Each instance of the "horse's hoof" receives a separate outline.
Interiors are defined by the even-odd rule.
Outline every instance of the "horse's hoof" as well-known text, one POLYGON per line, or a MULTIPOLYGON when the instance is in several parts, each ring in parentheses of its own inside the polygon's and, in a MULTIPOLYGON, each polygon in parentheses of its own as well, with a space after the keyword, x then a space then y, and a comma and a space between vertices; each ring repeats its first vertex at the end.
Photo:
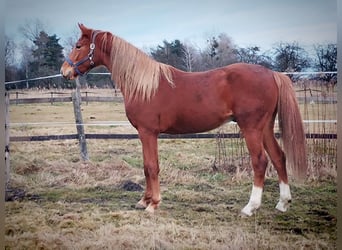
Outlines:
POLYGON ((147 206, 145 202, 141 200, 135 205, 136 210, 137 209, 142 210, 147 208, 147 206))
POLYGON ((253 215, 255 211, 259 208, 260 205, 259 204, 249 203, 241 210, 241 215, 244 217, 249 217, 253 215))
POLYGON ((290 205, 289 203, 292 201, 288 200, 290 201, 282 201, 280 200, 276 206, 276 209, 282 212, 286 212, 288 209, 290 205))
POLYGON ((153 214, 155 210, 155 209, 150 203, 149 206, 146 207, 145 211, 146 211, 151 214, 153 214))
POLYGON ((245 209, 243 209, 242 211, 241 209, 240 216, 240 217, 244 218, 249 217, 253 215, 253 212, 249 211, 245 211, 245 209))
POLYGON ((138 203, 135 205, 135 209, 142 210, 147 208, 142 205, 138 203))

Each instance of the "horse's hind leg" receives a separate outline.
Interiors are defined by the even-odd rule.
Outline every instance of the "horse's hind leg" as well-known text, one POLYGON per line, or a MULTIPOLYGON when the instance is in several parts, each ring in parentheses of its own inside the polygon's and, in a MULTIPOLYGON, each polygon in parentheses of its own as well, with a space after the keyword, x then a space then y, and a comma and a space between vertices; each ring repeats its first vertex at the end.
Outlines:
POLYGON ((273 126, 266 128, 264 132, 264 145, 267 152, 270 157, 273 164, 277 171, 279 179, 280 197, 279 201, 275 208, 280 211, 285 212, 288 208, 291 201, 291 197, 290 188, 288 184, 288 178, 286 168, 286 159, 284 153, 280 147, 274 136, 273 130, 273 126))
POLYGON ((262 193, 264 184, 265 173, 268 161, 264 148, 262 141, 263 135, 261 131, 257 129, 252 129, 248 130, 244 130, 243 133, 251 158, 253 168, 254 172, 254 181, 251 194, 250 199, 247 205, 242 209, 241 214, 251 216, 255 210, 259 208, 261 204, 262 197, 262 193))

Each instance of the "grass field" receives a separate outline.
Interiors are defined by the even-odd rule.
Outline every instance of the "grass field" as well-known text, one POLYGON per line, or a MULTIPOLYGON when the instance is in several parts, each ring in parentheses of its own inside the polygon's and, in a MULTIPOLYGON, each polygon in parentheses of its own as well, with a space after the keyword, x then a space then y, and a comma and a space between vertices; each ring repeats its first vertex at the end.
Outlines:
MULTIPOLYGON (((87 140, 90 162, 80 161, 78 144, 76 140, 36 142, 11 142, 11 181, 8 196, 11 201, 6 202, 5 237, 6 249, 336 249, 336 219, 337 211, 336 170, 336 142, 332 140, 323 143, 317 140, 310 141, 309 147, 315 150, 311 153, 309 178, 302 184, 291 181, 293 201, 288 212, 281 213, 274 209, 279 197, 277 179, 272 167, 268 170, 262 206, 256 214, 248 218, 240 218, 239 211, 248 202, 252 183, 252 174, 248 157, 233 159, 229 155, 235 153, 246 154, 242 139, 237 139, 226 143, 228 165, 213 169, 213 162, 217 159, 218 139, 192 140, 171 139, 159 141, 162 201, 160 209, 153 215, 133 208, 143 194, 144 180, 142 164, 141 143, 137 140, 87 140)), ((12 123, 61 122, 74 123, 72 104, 11 105, 10 114, 12 123)), ((125 120, 122 103, 91 103, 82 106, 84 121, 89 123, 102 121, 125 120)), ((75 133, 75 125, 51 126, 11 126, 11 135, 38 135, 75 133)), ((86 126, 86 133, 134 133, 134 129, 128 127, 86 126)), ((334 119, 334 107, 325 106, 327 119, 334 119)), ((314 107, 307 110, 307 115, 313 114, 314 107)), ((222 128, 230 131, 237 132, 236 128, 222 128)), ((325 129, 333 132, 336 125, 325 129)), ((321 131, 321 126, 315 125, 314 129, 321 131)))

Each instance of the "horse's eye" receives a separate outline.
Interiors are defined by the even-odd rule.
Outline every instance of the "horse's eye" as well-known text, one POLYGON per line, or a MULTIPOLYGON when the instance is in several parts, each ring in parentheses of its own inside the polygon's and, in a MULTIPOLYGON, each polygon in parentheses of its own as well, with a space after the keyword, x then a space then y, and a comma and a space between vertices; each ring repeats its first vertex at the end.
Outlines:
POLYGON ((80 49, 81 47, 81 45, 80 44, 76 44, 76 49, 80 49))

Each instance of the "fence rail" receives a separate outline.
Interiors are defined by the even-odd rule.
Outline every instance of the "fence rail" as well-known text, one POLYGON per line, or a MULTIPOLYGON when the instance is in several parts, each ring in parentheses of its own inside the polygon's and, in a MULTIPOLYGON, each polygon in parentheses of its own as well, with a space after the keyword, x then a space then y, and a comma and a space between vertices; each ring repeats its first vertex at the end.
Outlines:
MULTIPOLYGON (((10 100, 10 104, 25 104, 44 103, 51 103, 51 104, 63 102, 69 102, 73 101, 71 96, 66 96, 64 97, 57 97, 35 98, 24 98, 12 99, 10 100)), ((119 96, 110 96, 106 97, 92 96, 82 96, 82 102, 84 102, 88 105, 88 102, 121 102, 123 101, 123 97, 119 96)), ((308 102, 312 101, 321 103, 322 104, 327 103, 331 103, 336 104, 338 100, 329 98, 330 99, 324 98, 326 99, 317 100, 311 97, 298 97, 298 102, 301 103, 308 102)))
MULTIPOLYGON (((241 133, 222 133, 218 134, 212 133, 199 133, 197 134, 194 133, 190 134, 160 134, 158 138, 161 139, 214 139, 219 137, 223 139, 242 138, 241 133)), ((34 136, 16 136, 10 137, 10 142, 32 141, 30 142, 39 141, 62 140, 69 140, 78 139, 78 134, 67 134, 63 135, 48 135, 40 136, 42 135, 34 136)), ((138 134, 85 134, 85 139, 137 139, 139 138, 138 134)), ((329 133, 331 134, 307 133, 306 136, 307 139, 337 139, 337 134, 329 133)), ((280 133, 275 133, 276 139, 281 137, 280 133)))
MULTIPOLYGON (((9 104, 21 104, 46 103, 71 102, 73 101, 72 92, 60 92, 54 91, 42 93, 42 95, 49 94, 51 97, 29 98, 19 98, 19 95, 27 95, 27 92, 13 92, 9 91, 9 104)), ((65 134, 63 135, 51 135, 19 136, 11 136, 9 140, 13 142, 26 141, 44 141, 57 140, 78 139, 78 134, 65 134)), ((90 102, 122 102, 123 98, 120 93, 116 92, 114 96, 90 96, 96 92, 88 91, 83 91, 81 94, 81 100, 87 104, 90 102)), ((200 133, 198 134, 180 134, 176 135, 162 134, 158 138, 165 139, 172 139, 176 138, 183 139, 200 139, 217 138, 218 135, 214 133, 200 133)), ((137 139, 139 135, 135 134, 85 134, 85 139, 137 139)), ((297 97, 299 103, 315 103, 326 104, 324 103, 336 104, 337 102, 336 97, 320 97, 320 98, 310 95, 305 97, 301 96, 297 97)), ((337 139, 337 134, 333 133, 306 133, 306 139, 337 139)), ((76 123, 63 123, 59 124, 51 123, 11 123, 10 126, 23 126, 27 125, 34 126, 40 125, 45 126, 57 126, 64 125, 62 126, 71 125, 75 127, 76 123)), ((107 121, 100 124, 94 123, 77 124, 79 126, 109 126, 113 125, 118 126, 130 124, 127 122, 123 122, 107 121)), ((308 123, 312 124, 319 123, 337 123, 337 120, 304 120, 304 123, 308 123)), ((225 133, 220 135, 221 138, 242 138, 239 133, 225 133)), ((305 90, 311 93, 312 89, 309 88, 305 90)), ((280 137, 280 133, 275 133, 276 137, 280 137)), ((304 90, 299 90, 298 92, 302 92, 304 90)))
MULTIPOLYGON (((45 97, 29 98, 31 97, 23 98, 19 98, 19 95, 24 95, 27 93, 23 92, 15 92, 15 99, 10 97, 10 104, 24 104, 45 103, 51 103, 51 104, 63 102, 72 102, 72 94, 70 93, 56 92, 49 92, 45 94, 50 94, 50 97, 45 97)), ((91 102, 121 102, 123 101, 123 97, 119 94, 115 94, 115 96, 90 96, 91 92, 86 91, 81 93, 81 101, 86 103, 91 102)), ((14 93, 9 92, 10 94, 8 95, 12 96, 14 93)))
MULTIPOLYGON (((45 76, 34 78, 18 80, 13 81, 9 81, 5 82, 5 85, 15 84, 17 83, 33 81, 45 79, 58 78, 62 78, 62 75, 60 74, 54 74, 56 75, 45 76)), ((306 72, 282 72, 283 74, 290 75, 313 75, 332 74, 337 74, 337 71, 324 71, 316 72, 312 71, 308 71, 306 72)), ((92 75, 110 75, 112 74, 108 72, 100 73, 90 72, 87 74, 92 75)))
MULTIPOLYGON (((46 92, 41 94, 51 95, 48 97, 23 97, 19 98, 20 95, 24 96, 28 94, 24 92, 14 91, 9 91, 8 93, 10 97, 10 104, 23 104, 46 103, 51 103, 51 104, 63 102, 72 102, 72 92, 46 92)), ((309 94, 305 96, 298 96, 297 99, 299 103, 309 103, 332 104, 337 104, 337 97, 328 96, 330 97, 324 96, 314 96, 311 92, 321 92, 321 90, 317 90, 309 88, 303 90, 299 90, 296 92, 308 92, 309 94)), ((115 90, 114 96, 92 96, 93 92, 89 91, 85 91, 81 92, 81 101, 87 104, 90 102, 123 102, 123 98, 119 90, 115 90)))

